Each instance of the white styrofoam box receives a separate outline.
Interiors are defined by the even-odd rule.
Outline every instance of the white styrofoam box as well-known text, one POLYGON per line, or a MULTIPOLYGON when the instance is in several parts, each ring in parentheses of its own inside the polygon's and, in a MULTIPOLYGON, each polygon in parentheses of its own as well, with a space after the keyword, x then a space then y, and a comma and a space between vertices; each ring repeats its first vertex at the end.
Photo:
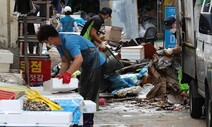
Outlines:
POLYGON ((76 78, 71 78, 71 82, 68 84, 63 84, 63 80, 58 78, 52 78, 49 80, 44 82, 43 85, 44 91, 57 92, 61 92, 70 91, 78 88, 78 79, 76 78))
POLYGON ((70 112, 58 112, 40 111, 25 111, 27 112, 17 113, 10 113, 0 114, 0 116, 3 116, 0 119, 0 123, 2 120, 2 123, 13 124, 18 123, 23 124, 40 124, 38 125, 47 124, 66 124, 70 125, 71 124, 72 116, 73 114, 70 112))
POLYGON ((12 64, 13 62, 13 53, 8 50, 0 49, 0 72, 9 72, 11 62, 12 64))
POLYGON ((96 103, 92 102, 94 101, 88 100, 84 100, 84 106, 82 112, 85 113, 95 113, 96 111, 96 103))
POLYGON ((13 63, 13 53, 8 50, 0 49, 0 63, 13 63))
POLYGON ((9 123, 21 123, 19 124, 24 123, 25 123, 25 121, 27 117, 24 113, 8 113, 4 114, 6 115, 6 121, 4 122, 9 123))
POLYGON ((0 113, 0 123, 5 123, 6 119, 6 115, 4 113, 0 113))
POLYGON ((8 73, 1 73, 0 71, 0 76, 6 76, 4 77, 8 76, 6 77, 10 76, 15 78, 19 78, 23 80, 23 73, 21 69, 19 72, 15 72, 14 70, 16 69, 10 69, 10 72, 8 73))
MULTIPOLYGON (((42 95, 45 97, 49 98, 49 99, 54 101, 55 100, 84 100, 82 96, 78 93, 74 92, 65 92, 55 93, 57 94, 52 93, 49 91, 44 91, 44 88, 42 87, 30 87, 31 89, 36 90, 42 95)), ((18 99, 23 99, 21 100, 25 99, 25 96, 23 96, 20 98, 18 99)))
MULTIPOLYGON (((8 70, 10 71, 9 73, 7 72, 3 72, 5 73, 0 72, 0 78, 1 76, 2 80, 7 81, 5 83, 1 82, 0 86, 8 86, 8 84, 14 84, 11 86, 17 87, 21 86, 18 84, 24 84, 25 82, 23 78, 23 75, 21 70, 19 73, 13 72, 10 72, 13 71, 13 69, 8 70)), ((9 66, 8 67, 9 69, 9 66)))
POLYGON ((77 93, 58 93, 56 94, 41 94, 44 96, 48 98, 49 98, 49 99, 54 101, 55 100, 83 100, 83 97, 77 93))
POLYGON ((121 50, 121 59, 127 59, 131 61, 131 62, 135 62, 136 60, 140 60, 139 61, 144 59, 144 47, 142 46, 130 46, 126 47, 122 47, 121 50))
POLYGON ((26 118, 24 123, 29 124, 37 124, 38 122, 38 117, 40 116, 40 112, 32 111, 26 111, 22 113, 24 114, 22 115, 26 115, 26 118))
POLYGON ((0 63, 0 72, 9 72, 10 66, 10 64, 8 63, 0 63))
POLYGON ((41 112, 38 118, 38 123, 43 124, 47 123, 46 124, 50 123, 59 124, 71 124, 72 118, 72 113, 70 112, 41 112))
POLYGON ((71 17, 76 18, 81 18, 81 16, 79 15, 71 15, 71 17))
POLYGON ((23 100, 0 100, 0 113, 1 111, 14 112, 21 112, 23 107, 23 100))

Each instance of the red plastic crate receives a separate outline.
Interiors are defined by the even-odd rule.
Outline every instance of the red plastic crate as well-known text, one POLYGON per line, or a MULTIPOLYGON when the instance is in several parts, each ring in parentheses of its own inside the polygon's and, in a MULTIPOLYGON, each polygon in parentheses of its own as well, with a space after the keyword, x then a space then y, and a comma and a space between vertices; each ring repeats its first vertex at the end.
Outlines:
POLYGON ((0 100, 10 100, 14 99, 16 94, 15 93, 15 92, 8 91, 4 90, 0 90, 0 100))

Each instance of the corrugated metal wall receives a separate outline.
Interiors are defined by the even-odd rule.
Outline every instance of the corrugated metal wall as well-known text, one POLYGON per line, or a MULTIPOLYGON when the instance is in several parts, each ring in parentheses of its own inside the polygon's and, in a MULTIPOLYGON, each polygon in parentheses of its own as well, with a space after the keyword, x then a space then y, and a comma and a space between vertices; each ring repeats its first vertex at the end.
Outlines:
POLYGON ((112 14, 112 18, 110 22, 108 22, 108 25, 118 26, 123 28, 123 30, 126 34, 122 37, 125 38, 137 38, 138 36, 138 23, 137 4, 137 0, 100 0, 100 8, 105 7, 103 6, 108 6, 112 8, 113 12, 112 14))

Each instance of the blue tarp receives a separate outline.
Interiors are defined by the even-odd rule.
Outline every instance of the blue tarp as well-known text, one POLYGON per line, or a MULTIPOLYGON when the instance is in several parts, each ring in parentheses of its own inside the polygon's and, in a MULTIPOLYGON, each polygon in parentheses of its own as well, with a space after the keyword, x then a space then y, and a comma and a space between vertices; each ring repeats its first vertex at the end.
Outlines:
POLYGON ((110 81, 111 82, 111 86, 108 89, 109 92, 116 93, 116 91, 121 89, 128 88, 134 86, 135 86, 135 85, 138 80, 139 79, 146 73, 148 72, 148 68, 146 67, 144 67, 144 69, 143 67, 139 73, 137 73, 131 74, 133 73, 121 75, 114 73, 110 74, 106 74, 108 75, 104 78, 110 81))
POLYGON ((80 119, 82 115, 81 107, 83 102, 84 101, 80 99, 77 99, 73 100, 55 100, 55 102, 56 102, 62 107, 64 112, 72 112, 73 114, 72 120, 71 122, 75 124, 79 124, 80 119))

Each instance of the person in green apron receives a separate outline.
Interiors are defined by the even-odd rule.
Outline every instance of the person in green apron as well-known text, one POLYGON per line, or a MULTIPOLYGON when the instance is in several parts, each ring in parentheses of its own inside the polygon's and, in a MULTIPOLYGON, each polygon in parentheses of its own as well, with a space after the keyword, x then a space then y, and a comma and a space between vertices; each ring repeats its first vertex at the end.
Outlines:
MULTIPOLYGON (((62 61, 61 68, 59 72, 59 76, 58 77, 63 79, 63 83, 67 84, 71 82, 71 76, 75 71, 80 69, 81 67, 81 74, 79 82, 79 86, 78 89, 81 96, 86 100, 91 100, 95 102, 98 92, 101 80, 102 77, 103 79, 103 72, 105 71, 106 61, 102 54, 100 52, 91 41, 79 35, 70 34, 62 33, 58 33, 54 27, 49 25, 45 25, 40 27, 40 29, 37 33, 37 38, 39 42, 42 42, 47 44, 48 45, 53 46, 57 46, 56 47, 60 54, 62 61)), ((94 122, 93 121, 94 114, 92 113, 88 113, 90 114, 83 114, 83 127, 92 127, 94 122)))
POLYGON ((93 42, 100 47, 100 48, 105 49, 105 45, 103 41, 98 35, 100 29, 102 25, 103 23, 104 25, 104 20, 108 19, 110 18, 112 13, 112 9, 108 7, 104 7, 99 11, 101 12, 97 15, 93 17, 88 21, 85 24, 82 30, 80 35, 83 36, 93 42))

